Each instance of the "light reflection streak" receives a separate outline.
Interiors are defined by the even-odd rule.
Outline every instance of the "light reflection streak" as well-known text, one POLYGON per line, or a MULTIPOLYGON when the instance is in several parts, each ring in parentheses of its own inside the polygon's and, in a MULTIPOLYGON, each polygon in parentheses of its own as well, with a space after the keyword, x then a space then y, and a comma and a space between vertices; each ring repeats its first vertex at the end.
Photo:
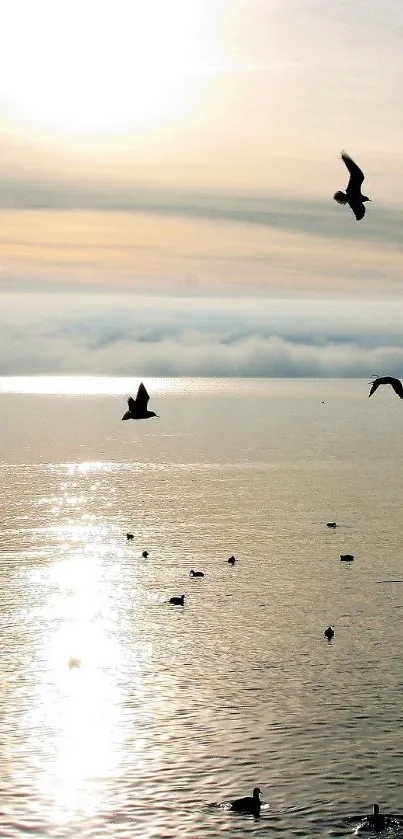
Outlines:
MULTIPOLYGON (((48 802, 46 815, 53 824, 64 824, 79 816, 93 819, 95 813, 108 811, 108 790, 122 770, 123 741, 125 734, 125 684, 121 674, 125 672, 125 651, 117 624, 118 614, 113 574, 101 545, 88 544, 88 527, 77 523, 73 528, 59 527, 59 537, 65 539, 69 530, 68 547, 73 548, 72 541, 81 537, 87 541, 82 550, 65 556, 50 567, 50 595, 44 608, 44 618, 49 628, 38 676, 35 698, 29 713, 28 727, 34 739, 42 732, 40 749, 34 741, 30 747, 42 765, 38 766, 37 778, 39 798, 48 802)), ((136 670, 136 695, 141 702, 141 675, 143 667, 151 652, 142 648, 131 653, 139 659, 130 666, 136 670)), ((145 739, 134 731, 136 745, 134 756, 138 769, 142 764, 142 756, 147 746, 145 739)))

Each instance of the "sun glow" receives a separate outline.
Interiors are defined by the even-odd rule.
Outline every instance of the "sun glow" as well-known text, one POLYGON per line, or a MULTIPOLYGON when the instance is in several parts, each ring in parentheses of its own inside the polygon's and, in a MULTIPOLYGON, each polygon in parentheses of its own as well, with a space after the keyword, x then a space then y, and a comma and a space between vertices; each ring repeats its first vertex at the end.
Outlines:
POLYGON ((8 7, 2 22, 2 47, 0 59, 0 106, 15 118, 28 120, 39 128, 66 133, 85 133, 139 130, 170 120, 185 112, 190 100, 200 88, 201 80, 214 62, 214 45, 211 32, 214 4, 207 0, 114 0, 71 0, 67 2, 14 0, 8 7))

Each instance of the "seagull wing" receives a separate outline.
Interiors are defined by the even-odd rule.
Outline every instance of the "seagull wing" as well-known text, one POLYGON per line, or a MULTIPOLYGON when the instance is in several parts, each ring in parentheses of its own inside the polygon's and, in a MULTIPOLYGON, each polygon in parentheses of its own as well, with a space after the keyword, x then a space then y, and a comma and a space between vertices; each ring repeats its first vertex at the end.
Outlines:
POLYGON ((147 410, 147 406, 149 401, 149 395, 143 383, 142 382, 139 386, 136 398, 136 403, 137 407, 141 410, 147 410))
POLYGON ((393 378, 390 383, 395 392, 399 397, 403 399, 403 387, 402 383, 399 379, 395 379, 393 378))
POLYGON ((363 182, 365 177, 362 171, 346 152, 342 152, 341 157, 347 168, 350 174, 350 179, 347 188, 348 191, 351 187, 356 189, 361 186, 363 182))
POLYGON ((381 383, 379 379, 376 379, 372 384, 369 395, 369 398, 375 392, 380 385, 381 383))
POLYGON ((358 203, 356 204, 350 205, 353 212, 357 221, 362 219, 364 216, 366 211, 363 203, 358 203))
POLYGON ((129 409, 130 412, 134 412, 136 409, 136 404, 135 400, 131 397, 129 397, 127 401, 129 409))

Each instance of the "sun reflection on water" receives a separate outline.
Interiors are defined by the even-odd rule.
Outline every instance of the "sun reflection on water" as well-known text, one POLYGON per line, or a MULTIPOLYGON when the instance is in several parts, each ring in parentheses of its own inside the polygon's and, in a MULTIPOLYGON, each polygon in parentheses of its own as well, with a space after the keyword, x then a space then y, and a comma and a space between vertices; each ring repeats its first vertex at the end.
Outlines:
MULTIPOLYGON (((43 610, 43 618, 48 628, 40 663, 34 701, 29 712, 29 730, 40 734, 40 749, 37 742, 32 743, 32 749, 41 765, 36 775, 40 800, 47 801, 47 818, 54 824, 66 823, 77 817, 94 817, 94 813, 108 811, 108 791, 123 770, 121 765, 126 722, 124 716, 126 687, 121 674, 127 670, 126 654, 117 622, 118 612, 114 584, 117 570, 108 563, 108 547, 102 544, 103 532, 94 523, 89 536, 88 525, 79 521, 70 527, 64 522, 58 529, 58 540, 64 554, 48 568, 49 596, 43 610)), ((141 696, 142 652, 136 667, 136 691, 141 696)), ((136 754, 137 766, 141 764, 142 754, 146 747, 140 736, 136 754)))

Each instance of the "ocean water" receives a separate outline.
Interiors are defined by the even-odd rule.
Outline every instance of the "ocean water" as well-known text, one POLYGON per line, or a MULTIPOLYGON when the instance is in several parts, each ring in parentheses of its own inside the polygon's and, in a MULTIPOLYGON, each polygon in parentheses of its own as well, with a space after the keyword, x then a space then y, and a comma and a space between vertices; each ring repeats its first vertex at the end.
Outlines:
MULTIPOLYGON (((319 380, 145 380, 160 419, 121 423, 126 396, 137 388, 138 380, 73 379, 13 380, 0 380, 0 749, 1 761, 0 832, 1 836, 88 837, 163 839, 182 837, 351 836, 360 818, 378 800, 383 812, 403 813, 401 790, 403 693, 402 402, 386 387, 367 400, 367 382, 319 380), (258 784, 264 803, 260 818, 231 812, 226 805, 234 797, 250 794, 258 784), (168 605, 169 597, 184 593, 184 609, 168 605), (329 623, 336 629, 333 642, 326 642, 322 632, 329 623), (340 553, 353 553, 354 563, 340 563, 340 553), (204 579, 190 579, 191 568, 204 571, 204 579), (232 553, 239 559, 233 568, 225 561, 232 553), (325 526, 331 519, 339 524, 333 531, 325 526)), ((397 821, 390 835, 402 835, 397 821)))

